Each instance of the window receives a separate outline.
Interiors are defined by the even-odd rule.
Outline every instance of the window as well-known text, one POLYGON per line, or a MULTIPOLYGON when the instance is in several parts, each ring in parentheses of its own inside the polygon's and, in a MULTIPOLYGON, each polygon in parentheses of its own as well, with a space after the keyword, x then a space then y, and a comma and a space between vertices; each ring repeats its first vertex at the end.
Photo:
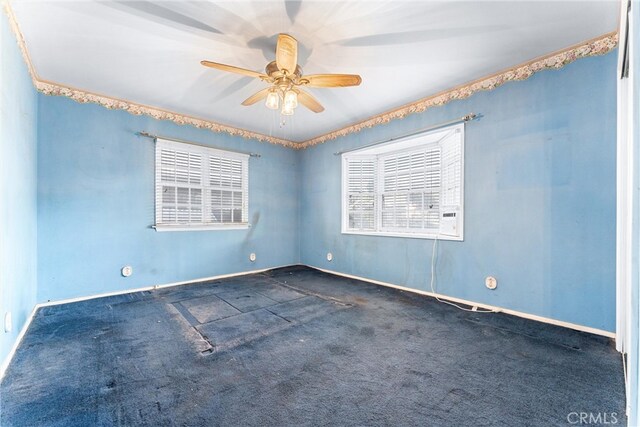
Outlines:
POLYGON ((156 144, 156 193, 155 197, 156 207, 156 231, 228 228, 248 228, 248 155, 220 150, 198 145, 157 139, 156 144))
POLYGON ((464 124, 454 126, 343 154, 342 195, 342 233, 446 239, 451 240, 463 240, 463 182, 464 124))

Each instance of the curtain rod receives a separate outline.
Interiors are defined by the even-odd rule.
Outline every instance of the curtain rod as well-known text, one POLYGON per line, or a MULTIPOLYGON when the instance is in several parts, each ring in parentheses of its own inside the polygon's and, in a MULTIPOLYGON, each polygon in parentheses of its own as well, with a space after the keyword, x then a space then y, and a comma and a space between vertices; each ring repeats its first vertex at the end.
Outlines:
POLYGON ((334 155, 339 155, 366 148, 408 137, 417 135, 428 131, 437 129, 458 123, 466 122, 478 119, 483 116, 473 113, 464 116, 457 119, 446 122, 444 122, 414 131, 410 133, 365 145, 360 147, 350 149, 337 152, 334 153, 334 155))
POLYGON ((154 135, 147 132, 142 131, 140 132, 136 132, 137 135, 145 137, 154 139, 154 140, 158 139, 162 139, 177 142, 193 145, 210 148, 227 151, 235 153, 248 155, 251 157, 261 158, 261 154, 250 152, 245 152, 216 147, 205 144, 168 137, 158 135, 154 135))

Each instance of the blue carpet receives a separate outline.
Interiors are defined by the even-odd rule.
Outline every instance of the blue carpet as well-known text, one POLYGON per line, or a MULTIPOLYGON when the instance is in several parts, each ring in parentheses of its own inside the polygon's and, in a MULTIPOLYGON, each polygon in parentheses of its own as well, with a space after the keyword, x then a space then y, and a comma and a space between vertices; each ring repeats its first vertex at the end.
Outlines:
POLYGON ((427 297, 330 275, 305 267, 290 267, 259 274, 43 308, 39 310, 0 386, 0 426, 300 426, 304 425, 477 426, 544 426, 571 425, 578 413, 602 414, 624 426, 624 385, 621 358, 606 338, 499 314, 466 313, 427 297))

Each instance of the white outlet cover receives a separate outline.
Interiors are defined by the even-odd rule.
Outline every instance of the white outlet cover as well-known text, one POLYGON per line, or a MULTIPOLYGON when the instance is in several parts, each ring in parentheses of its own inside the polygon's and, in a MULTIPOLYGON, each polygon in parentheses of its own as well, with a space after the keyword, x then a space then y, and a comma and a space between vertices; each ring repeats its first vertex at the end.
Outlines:
POLYGON ((133 272, 133 270, 132 266, 124 266, 121 270, 121 272, 122 276, 127 277, 131 276, 133 272))
POLYGON ((252 262, 255 262, 256 260, 256 255, 255 253, 251 253, 249 256, 249 260, 252 262))
POLYGON ((6 333, 11 332, 12 330, 12 313, 10 312, 6 312, 4 318, 4 329, 6 333))
POLYGON ((497 280, 496 278, 492 276, 488 276, 485 280, 485 284, 488 289, 493 290, 497 288, 497 280))
POLYGON ((326 257, 329 262, 333 260, 333 254, 330 252, 328 252, 326 257))

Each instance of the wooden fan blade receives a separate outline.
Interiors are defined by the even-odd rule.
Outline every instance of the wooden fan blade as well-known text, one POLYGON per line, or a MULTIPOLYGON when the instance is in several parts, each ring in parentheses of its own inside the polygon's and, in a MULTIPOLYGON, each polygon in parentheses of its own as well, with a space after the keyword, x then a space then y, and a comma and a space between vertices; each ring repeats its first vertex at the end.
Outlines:
POLYGON ((297 64, 297 55, 298 51, 296 39, 289 35, 285 34, 279 34, 277 42, 276 53, 276 63, 279 70, 284 72, 285 71, 290 75, 295 72, 297 64))
POLYGON ((299 103, 300 103, 312 111, 316 113, 320 113, 320 112, 324 111, 324 107, 312 96, 308 93, 298 89, 296 91, 298 95, 297 99, 299 103))
POLYGON ((359 75, 341 74, 318 74, 314 75, 302 76, 302 84, 312 87, 338 87, 359 86, 362 80, 359 75))
POLYGON ((247 106, 252 105, 261 100, 267 97, 267 96, 272 89, 271 87, 268 87, 254 94, 241 103, 243 104, 241 105, 247 106))
POLYGON ((217 63, 209 61, 203 60, 201 64, 207 67, 215 68, 224 71, 245 75, 250 77, 259 78, 268 78, 268 76, 262 73, 257 72, 229 65, 217 63))

